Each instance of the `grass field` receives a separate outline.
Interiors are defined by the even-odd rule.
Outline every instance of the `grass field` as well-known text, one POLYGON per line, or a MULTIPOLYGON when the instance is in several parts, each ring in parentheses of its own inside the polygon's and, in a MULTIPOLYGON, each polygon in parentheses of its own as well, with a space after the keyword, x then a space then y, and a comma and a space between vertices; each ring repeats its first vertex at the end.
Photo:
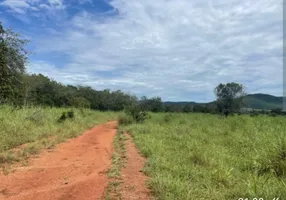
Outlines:
POLYGON ((25 108, 17 110, 13 110, 11 107, 3 106, 0 109, 0 165, 3 164, 12 163, 16 161, 20 161, 26 158, 30 155, 39 153, 40 150, 44 148, 50 149, 56 144, 66 140, 66 139, 78 136, 95 125, 101 123, 111 120, 117 119, 117 113, 109 112, 99 112, 86 109, 81 109, 49 108, 25 108), (74 110, 74 119, 68 119, 61 123, 56 122, 62 113, 70 110, 74 110), (17 151, 14 150, 16 146, 17 151))
POLYGON ((275 198, 286 199, 286 117, 280 117, 258 116, 257 117, 243 116, 235 116, 225 119, 215 115, 201 114, 152 114, 152 118, 141 124, 132 124, 124 128, 131 133, 137 146, 143 155, 147 157, 148 161, 144 170, 150 177, 149 185, 157 199, 163 200, 169 200, 180 199, 185 200, 189 199, 224 200, 244 198, 262 198, 269 200, 275 198))

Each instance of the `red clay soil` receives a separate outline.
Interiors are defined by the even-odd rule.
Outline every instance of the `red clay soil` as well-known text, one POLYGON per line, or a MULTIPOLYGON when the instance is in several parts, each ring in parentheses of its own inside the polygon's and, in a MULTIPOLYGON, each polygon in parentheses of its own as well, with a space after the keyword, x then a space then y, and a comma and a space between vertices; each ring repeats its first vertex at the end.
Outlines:
POLYGON ((147 178, 141 170, 142 170, 145 164, 146 160, 145 158, 141 156, 136 147, 130 135, 129 134, 125 134, 127 139, 126 144, 126 153, 127 161, 124 168, 121 170, 122 180, 123 178, 120 188, 122 199, 127 200, 148 200, 152 199, 150 190, 147 188, 146 184, 147 178))
POLYGON ((59 145, 51 152, 45 152, 37 158, 30 159, 28 167, 23 167, 17 168, 15 172, 6 176, 0 173, 0 199, 11 200, 91 200, 101 199, 108 182, 105 172, 108 170, 111 164, 111 158, 113 151, 113 147, 112 143, 116 132, 117 122, 112 121, 95 127, 79 137, 68 141, 59 145))

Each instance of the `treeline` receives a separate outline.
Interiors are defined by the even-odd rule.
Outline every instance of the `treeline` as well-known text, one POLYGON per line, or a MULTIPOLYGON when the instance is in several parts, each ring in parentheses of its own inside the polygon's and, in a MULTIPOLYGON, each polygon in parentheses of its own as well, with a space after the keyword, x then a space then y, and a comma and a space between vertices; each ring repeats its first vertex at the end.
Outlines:
POLYGON ((128 106, 136 104, 139 104, 142 110, 153 112, 183 112, 188 113, 190 112, 217 113, 215 104, 205 105, 193 105, 187 104, 183 105, 171 104, 165 104, 160 97, 148 98, 144 96, 139 99, 134 95, 125 93, 119 90, 117 91, 111 91, 107 89, 99 91, 87 86, 81 86, 65 85, 55 81, 41 74, 34 74, 30 75, 25 73, 21 77, 21 84, 17 84, 18 88, 14 91, 11 87, 10 94, 6 91, 6 96, 1 95, 2 103, 11 104, 18 107, 25 106, 38 106, 61 107, 65 107, 88 108, 103 111, 121 111, 128 106))
POLYGON ((23 95, 21 101, 23 105, 36 105, 56 107, 66 107, 89 108, 104 111, 110 110, 117 111, 123 110, 125 106, 133 104, 138 100, 135 96, 125 93, 119 90, 115 91, 106 90, 100 91, 95 90, 90 87, 80 86, 64 85, 48 78, 41 74, 35 75, 37 74, 29 75, 25 74, 24 77, 23 95))
POLYGON ((179 103, 165 103, 164 105, 165 109, 163 109, 167 112, 181 112, 188 113, 192 112, 199 113, 210 113, 214 114, 218 112, 217 108, 215 103, 202 104, 186 103, 181 104, 179 103))

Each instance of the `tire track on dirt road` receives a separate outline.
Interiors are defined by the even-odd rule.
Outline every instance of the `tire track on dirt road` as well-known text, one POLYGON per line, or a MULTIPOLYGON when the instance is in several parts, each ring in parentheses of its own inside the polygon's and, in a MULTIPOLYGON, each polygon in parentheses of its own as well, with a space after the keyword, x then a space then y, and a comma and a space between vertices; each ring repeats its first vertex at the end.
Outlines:
POLYGON ((120 186, 120 192, 123 200, 149 200, 153 199, 151 193, 150 189, 146 186, 146 182, 148 178, 142 171, 146 162, 146 158, 143 157, 139 152, 136 147, 135 143, 134 143, 132 138, 129 134, 125 133, 126 141, 126 156, 127 160, 125 166, 121 171, 122 178, 122 182, 120 186))

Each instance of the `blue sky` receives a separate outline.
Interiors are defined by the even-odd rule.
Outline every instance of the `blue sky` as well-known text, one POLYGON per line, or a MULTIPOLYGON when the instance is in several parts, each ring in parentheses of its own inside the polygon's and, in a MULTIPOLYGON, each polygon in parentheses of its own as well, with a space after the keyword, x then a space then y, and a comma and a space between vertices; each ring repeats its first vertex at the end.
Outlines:
POLYGON ((172 0, 4 0, 0 0, 0 19, 6 27, 10 27, 32 42, 27 46, 34 54, 30 56, 30 61, 27 67, 29 73, 41 73, 65 84, 88 85, 99 90, 107 88, 114 90, 120 89, 140 96, 161 96, 164 101, 197 101, 206 102, 214 99, 213 90, 216 84, 234 81, 245 85, 248 93, 267 93, 282 97, 282 76, 283 72, 282 55, 282 0, 172 0))

